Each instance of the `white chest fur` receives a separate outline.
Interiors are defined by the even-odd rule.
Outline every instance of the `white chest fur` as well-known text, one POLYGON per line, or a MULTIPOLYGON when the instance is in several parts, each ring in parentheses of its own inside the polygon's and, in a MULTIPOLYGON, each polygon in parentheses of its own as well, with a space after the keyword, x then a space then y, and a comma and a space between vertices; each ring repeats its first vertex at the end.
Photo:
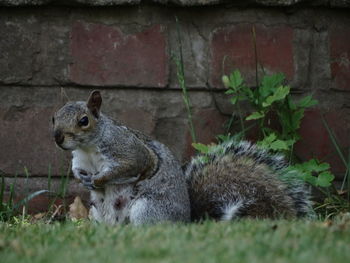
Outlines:
POLYGON ((112 164, 110 160, 104 155, 95 147, 89 147, 91 148, 86 148, 82 149, 82 148, 77 149, 72 152, 73 157, 72 162, 72 168, 75 169, 75 168, 84 170, 85 171, 94 175, 94 174, 105 171, 111 168, 112 164))

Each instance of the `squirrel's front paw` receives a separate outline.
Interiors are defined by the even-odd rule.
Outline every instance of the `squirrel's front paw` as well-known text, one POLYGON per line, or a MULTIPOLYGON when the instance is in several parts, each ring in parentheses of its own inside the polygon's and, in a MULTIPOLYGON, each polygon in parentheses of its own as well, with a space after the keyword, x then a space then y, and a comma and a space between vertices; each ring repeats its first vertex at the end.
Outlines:
POLYGON ((82 183, 84 187, 85 187, 89 190, 93 190, 96 189, 96 188, 93 183, 91 177, 87 178, 85 180, 81 180, 82 183))
POLYGON ((100 176, 96 175, 95 175, 93 176, 92 177, 92 185, 96 188, 102 188, 106 183, 105 177, 100 176))
POLYGON ((82 169, 76 169, 74 172, 75 175, 80 181, 83 185, 85 187, 89 190, 91 190, 95 189, 95 188, 92 182, 92 173, 88 173, 88 172, 82 169))

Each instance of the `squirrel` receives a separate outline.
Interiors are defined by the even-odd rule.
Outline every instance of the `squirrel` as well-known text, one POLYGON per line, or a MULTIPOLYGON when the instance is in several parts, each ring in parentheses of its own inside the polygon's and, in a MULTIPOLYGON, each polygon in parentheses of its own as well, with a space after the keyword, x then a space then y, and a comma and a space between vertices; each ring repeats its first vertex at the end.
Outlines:
POLYGON ((241 217, 266 218, 275 218, 282 217, 291 218, 310 215, 312 211, 309 194, 303 183, 297 179, 294 171, 290 171, 281 156, 271 154, 246 141, 238 142, 233 140, 214 146, 207 156, 197 155, 183 170, 179 162, 165 145, 104 115, 101 111, 102 98, 99 91, 93 91, 86 102, 82 101, 69 102, 56 112, 52 118, 54 139, 57 146, 64 150, 72 151, 72 173, 90 192, 91 197, 90 219, 109 224, 128 223, 139 225, 166 221, 183 222, 197 221, 209 218, 217 220, 230 220, 241 217))

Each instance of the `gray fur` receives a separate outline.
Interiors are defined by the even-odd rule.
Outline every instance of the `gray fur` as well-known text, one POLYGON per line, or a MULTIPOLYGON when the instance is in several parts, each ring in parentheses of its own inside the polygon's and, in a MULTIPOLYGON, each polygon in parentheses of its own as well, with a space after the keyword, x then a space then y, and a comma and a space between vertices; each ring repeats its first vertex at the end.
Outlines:
POLYGON ((90 215, 93 219, 110 224, 123 223, 129 222, 135 224, 155 223, 165 221, 190 221, 190 205, 185 178, 180 165, 166 146, 136 131, 132 130, 109 118, 100 112, 94 116, 84 102, 69 102, 55 114, 54 129, 62 131, 65 139, 59 146, 73 151, 72 171, 75 177, 91 190, 91 201, 92 205, 90 215), (89 117, 91 124, 83 130, 76 125, 81 115, 89 117))

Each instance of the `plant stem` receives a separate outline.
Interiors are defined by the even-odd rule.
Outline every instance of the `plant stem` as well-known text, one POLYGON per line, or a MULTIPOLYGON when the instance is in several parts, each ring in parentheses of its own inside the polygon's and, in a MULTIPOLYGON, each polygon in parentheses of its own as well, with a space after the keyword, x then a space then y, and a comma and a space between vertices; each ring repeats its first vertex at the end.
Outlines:
POLYGON ((185 103, 188 118, 188 122, 193 143, 197 142, 195 130, 193 122, 192 111, 192 107, 187 88, 185 80, 184 68, 183 53, 180 29, 178 18, 175 16, 177 32, 177 37, 179 52, 179 58, 177 58, 175 62, 177 67, 177 73, 179 84, 182 90, 184 103, 185 103))
POLYGON ((347 161, 346 161, 343 153, 340 148, 335 135, 329 126, 324 116, 322 115, 321 114, 321 118, 324 125, 335 148, 339 156, 343 163, 344 163, 345 167, 349 168, 348 165, 347 161))
POLYGON ((240 120, 241 129, 243 136, 244 139, 245 137, 245 130, 243 118, 240 106, 240 102, 238 101, 236 105, 237 105, 237 108, 240 120))
POLYGON ((254 48, 255 60, 255 64, 256 80, 256 87, 260 86, 259 85, 258 72, 258 56, 257 51, 256 38, 256 34, 255 27, 253 24, 252 28, 253 42, 254 48))

